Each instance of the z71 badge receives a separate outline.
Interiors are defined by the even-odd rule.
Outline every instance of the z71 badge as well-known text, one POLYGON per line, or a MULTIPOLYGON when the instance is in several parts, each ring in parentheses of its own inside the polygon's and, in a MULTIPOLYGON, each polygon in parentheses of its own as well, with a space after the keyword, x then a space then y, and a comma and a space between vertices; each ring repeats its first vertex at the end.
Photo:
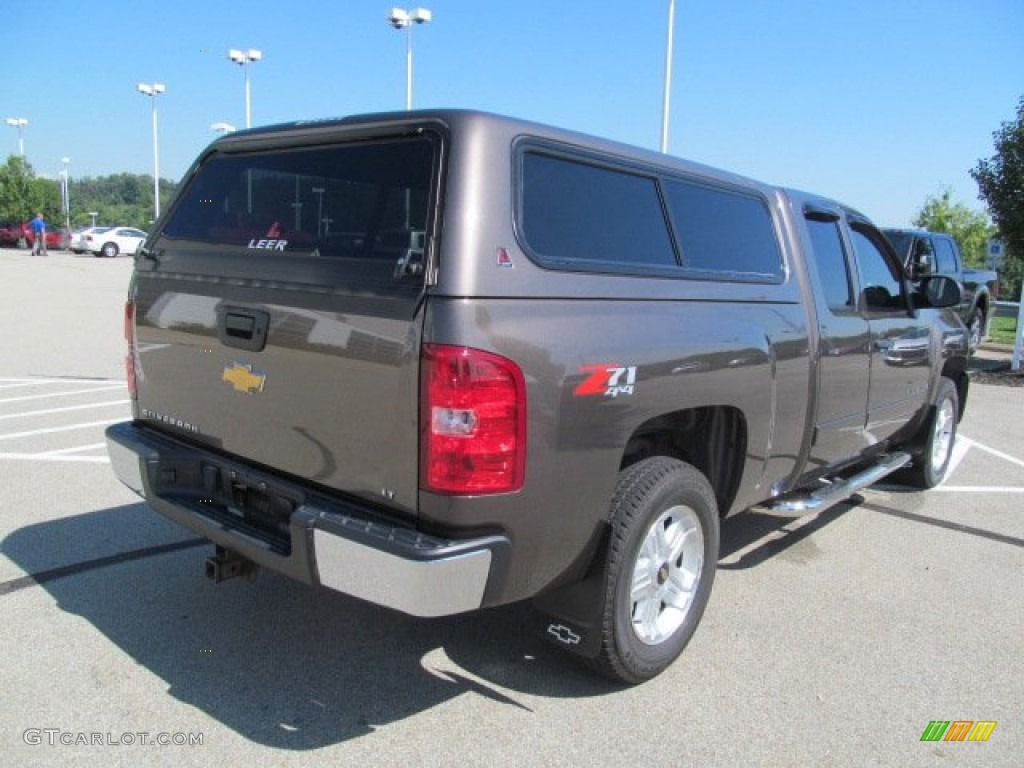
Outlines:
POLYGON ((573 396, 592 396, 596 395, 615 398, 620 395, 634 395, 637 366, 622 366, 618 364, 602 364, 581 367, 577 369, 577 373, 587 373, 586 377, 573 391, 573 396))

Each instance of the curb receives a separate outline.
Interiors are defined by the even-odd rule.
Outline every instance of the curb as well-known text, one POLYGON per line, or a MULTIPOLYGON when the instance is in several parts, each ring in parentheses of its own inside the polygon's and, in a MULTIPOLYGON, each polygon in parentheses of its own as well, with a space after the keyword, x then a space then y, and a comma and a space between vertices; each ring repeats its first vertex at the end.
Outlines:
POLYGON ((1014 345, 994 342, 983 342, 979 345, 978 349, 992 352, 996 352, 1008 354, 1012 354, 1014 350, 1014 345))

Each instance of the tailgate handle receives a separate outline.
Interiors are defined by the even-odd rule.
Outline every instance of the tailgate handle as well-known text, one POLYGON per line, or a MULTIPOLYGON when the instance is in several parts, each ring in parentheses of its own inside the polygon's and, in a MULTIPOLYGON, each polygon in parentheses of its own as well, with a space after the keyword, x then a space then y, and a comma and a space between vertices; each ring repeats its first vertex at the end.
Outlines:
POLYGON ((260 351, 265 347, 269 322, 269 313, 262 311, 236 307, 223 307, 218 307, 218 338, 224 345, 251 351, 260 351))

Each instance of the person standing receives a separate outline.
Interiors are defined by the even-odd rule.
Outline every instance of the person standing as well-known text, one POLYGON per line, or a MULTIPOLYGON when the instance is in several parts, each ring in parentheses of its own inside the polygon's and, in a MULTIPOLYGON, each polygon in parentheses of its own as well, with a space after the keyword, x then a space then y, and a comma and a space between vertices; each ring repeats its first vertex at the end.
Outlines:
POLYGON ((33 239, 32 256, 38 255, 47 256, 46 239, 46 227, 43 215, 40 211, 30 222, 29 226, 33 234, 33 239))

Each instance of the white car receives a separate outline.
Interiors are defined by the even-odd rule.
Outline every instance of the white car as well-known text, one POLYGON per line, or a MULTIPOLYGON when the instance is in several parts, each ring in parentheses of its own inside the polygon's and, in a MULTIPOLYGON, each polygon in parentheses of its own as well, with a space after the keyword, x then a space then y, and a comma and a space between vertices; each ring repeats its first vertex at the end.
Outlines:
POLYGON ((101 232, 86 234, 84 238, 85 248, 96 256, 115 257, 122 251, 133 255, 139 246, 143 243, 147 235, 144 231, 129 227, 112 227, 101 232))
POLYGON ((77 254, 84 253, 88 248, 85 241, 87 235, 105 232, 111 229, 110 227, 100 226, 95 227, 82 227, 73 231, 70 238, 70 247, 73 252, 77 254))

